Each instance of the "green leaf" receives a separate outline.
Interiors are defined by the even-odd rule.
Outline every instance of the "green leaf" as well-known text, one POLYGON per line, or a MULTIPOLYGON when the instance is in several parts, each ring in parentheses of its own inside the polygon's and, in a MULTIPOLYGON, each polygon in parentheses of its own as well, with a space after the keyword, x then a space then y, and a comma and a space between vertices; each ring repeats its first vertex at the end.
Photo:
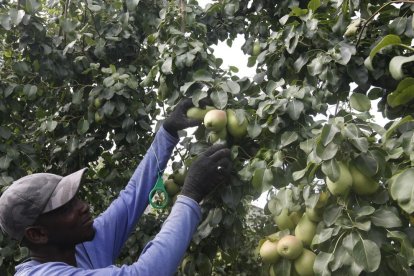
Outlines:
POLYGON ((199 69, 201 70, 197 70, 193 75, 193 80, 196 81, 200 81, 209 82, 213 81, 213 79, 210 72, 204 69, 199 69))
POLYGON ((7 140, 12 136, 12 132, 11 131, 8 127, 4 126, 5 127, 1 126, 0 127, 0 137, 6 140, 7 140))
POLYGON ((115 81, 113 77, 111 76, 107 77, 103 80, 104 87, 105 86, 106 87, 112 87, 110 86, 114 85, 115 81))
POLYGON ((355 218, 357 219, 363 217, 369 216, 375 212, 375 208, 371 206, 364 206, 355 210, 356 214, 355 218))
POLYGON ((249 58, 248 56, 248 60, 247 67, 248 67, 250 68, 254 66, 256 62, 257 56, 250 56, 249 58))
POLYGON ((7 155, 0 157, 0 169, 5 170, 7 170, 9 167, 12 160, 8 155, 7 155))
POLYGON ((287 106, 287 111, 289 115, 292 120, 297 121, 302 113, 304 109, 304 105, 302 101, 297 100, 293 100, 289 102, 287 106))
POLYGON ((300 72, 304 65, 306 65, 309 59, 309 56, 306 54, 301 54, 299 58, 294 62, 294 68, 296 73, 300 72))
POLYGON ((283 148, 298 140, 299 137, 297 133, 296 132, 292 132, 288 131, 282 134, 281 139, 280 147, 283 148))
POLYGON ((329 205, 325 210, 323 216, 323 220, 329 228, 338 218, 341 214, 342 210, 342 207, 333 205, 329 205))
POLYGON ((235 4, 229 3, 230 4, 226 4, 224 10, 225 10, 225 14, 229 16, 233 16, 236 10, 236 6, 235 4))
POLYGON ((172 71, 172 58, 170 57, 168 57, 164 62, 161 67, 161 71, 165 74, 166 74, 166 75, 174 73, 172 71))
POLYGON ((391 181, 389 189, 392 198, 397 201, 399 205, 406 213, 410 214, 414 212, 414 187, 413 183, 414 175, 414 168, 410 168, 401 172, 393 177, 390 181, 391 181))
POLYGON ((323 146, 327 146, 328 144, 332 142, 336 134, 340 132, 340 130, 335 125, 329 124, 325 124, 322 129, 322 131, 320 135, 320 142, 321 142, 323 146))
POLYGON ((273 265, 272 269, 274 269, 275 273, 274 275, 286 276, 290 276, 292 268, 291 269, 292 263, 289 259, 283 258, 276 264, 278 265, 273 265))
POLYGON ((313 11, 316 11, 321 5, 321 4, 320 0, 311 0, 308 4, 307 8, 313 11))
POLYGON ((336 143, 332 142, 327 145, 328 146, 323 146, 321 143, 317 143, 315 152, 317 156, 323 160, 329 160, 335 157, 335 156, 339 149, 339 147, 336 143))
POLYGON ((344 238, 342 242, 343 247, 344 247, 349 254, 352 255, 352 252, 355 246, 360 239, 357 233, 356 232, 352 232, 348 234, 344 237, 344 238))
POLYGON ((26 11, 30 14, 34 14, 41 6, 41 5, 38 1, 34 0, 26 0, 25 3, 26 11))
POLYGON ((389 228, 393 228, 402 226, 402 223, 400 219, 397 214, 396 215, 393 211, 386 209, 382 208, 377 210, 376 210, 371 217, 371 220, 373 224, 380 227, 389 228))
POLYGON ((135 10, 138 5, 140 1, 141 0, 126 0, 126 3, 128 11, 135 11, 135 10))
POLYGON ((381 259, 381 255, 380 250, 377 244, 371 240, 365 239, 360 239, 356 244, 352 252, 352 256, 353 256, 356 263, 364 268, 365 271, 369 272, 373 272, 377 270, 379 266, 381 259))
POLYGON ((23 90, 24 94, 30 98, 34 98, 32 97, 36 96, 38 90, 37 86, 32 85, 28 84, 26 84, 25 86, 24 84, 23 90))
POLYGON ((413 62, 414 60, 414 55, 408 57, 402 56, 396 56, 392 58, 389 64, 389 70, 392 77, 396 80, 400 80, 404 78, 405 76, 402 69, 404 69, 402 67, 404 63, 413 62))
POLYGON ((12 8, 12 9, 9 10, 10 20, 11 24, 12 22, 13 26, 15 26, 19 25, 23 18, 25 14, 25 11, 23 10, 17 10, 12 8))
POLYGON ((311 76, 315 76, 321 74, 326 67, 325 64, 329 63, 331 60, 331 58, 321 54, 317 54, 319 55, 311 61, 311 63, 307 65, 307 67, 308 71, 311 76))
POLYGON ((350 103, 351 107, 358 111, 362 112, 369 111, 371 108, 371 102, 369 98, 365 95, 360 93, 353 93, 350 97, 350 103))
POLYGON ((396 90, 390 93, 387 97, 387 103, 392 107, 396 107, 402 105, 408 104, 410 102, 414 99, 414 78, 408 77, 410 78, 406 78, 399 83, 396 90))
POLYGON ((77 133, 80 135, 84 134, 88 131, 89 127, 89 123, 86 119, 82 119, 78 121, 77 128, 77 133))
POLYGON ((248 131, 249 136, 253 139, 259 136, 262 131, 262 130, 261 126, 256 122, 258 121, 254 121, 254 124, 249 124, 247 129, 248 131))
POLYGON ((349 139, 350 143, 355 146, 358 150, 364 153, 366 153, 368 151, 369 147, 369 143, 366 137, 361 137, 357 138, 349 139))
POLYGON ((388 35, 387 35, 384 37, 382 39, 371 51, 369 55, 370 59, 373 60, 374 56, 380 51, 384 48, 390 46, 401 44, 401 39, 399 36, 392 34, 388 35))
POLYGON ((334 229, 335 228, 324 228, 326 229, 322 229, 319 233, 317 233, 313 239, 312 244, 313 245, 321 244, 322 243, 331 239, 333 235, 334 229))
MULTIPOLYGON (((414 120, 411 115, 409 115, 399 120, 393 122, 393 123, 385 133, 384 136, 385 136, 383 140, 384 140, 385 143, 394 133, 396 129, 397 129, 402 125, 406 123, 413 122, 414 120)), ((414 79, 413 80, 414 82, 414 79)))
POLYGON ((0 17, 0 23, 3 28, 8 31, 11 30, 11 20, 10 16, 5 14, 1 14, 0 17))
POLYGON ((331 274, 329 267, 328 267, 331 262, 333 261, 334 257, 335 256, 331 253, 321 252, 320 251, 316 257, 315 262, 313 268, 316 275, 323 276, 330 276, 331 274))
POLYGON ((180 87, 180 91, 184 94, 186 94, 187 90, 196 82, 194 81, 190 81, 192 82, 187 82, 183 85, 180 87))
POLYGON ((226 81, 226 82, 221 85, 222 89, 226 92, 228 92, 234 95, 238 94, 240 91, 240 85, 236 82, 229 80, 226 81))
POLYGON ((216 107, 220 109, 224 109, 228 102, 228 97, 227 93, 220 91, 215 91, 211 93, 210 97, 216 107))
POLYGON ((52 120, 48 120, 44 122, 44 126, 46 131, 51 132, 53 132, 57 126, 58 123, 56 121, 52 120))

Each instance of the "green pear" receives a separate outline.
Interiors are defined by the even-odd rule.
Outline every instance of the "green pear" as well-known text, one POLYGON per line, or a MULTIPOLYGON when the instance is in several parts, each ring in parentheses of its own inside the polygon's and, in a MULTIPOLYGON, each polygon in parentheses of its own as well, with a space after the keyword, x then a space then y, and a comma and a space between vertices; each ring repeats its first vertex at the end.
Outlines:
POLYGON ((235 111, 231 109, 227 109, 226 111, 227 117, 227 129, 230 135, 236 139, 244 137, 247 133, 247 129, 248 123, 246 118, 245 118, 240 122, 237 117, 235 111))
POLYGON ((295 226, 295 224, 292 220, 288 213, 288 209, 287 208, 283 208, 280 214, 276 216, 273 217, 274 222, 275 222, 279 229, 280 230, 284 230, 286 229, 293 230, 295 226))
POLYGON ((287 259, 292 260, 296 259, 298 257, 302 254, 303 250, 303 244, 301 240, 296 237, 292 235, 287 235, 283 237, 282 237, 277 244, 277 250, 280 255, 281 256, 287 259))
POLYGON ((300 220, 295 228, 295 236, 302 241, 302 243, 306 246, 310 246, 314 237, 316 233, 316 230, 317 224, 309 219, 306 213, 305 213, 300 220))
POLYGON ((205 126, 208 130, 218 132, 226 126, 227 122, 227 117, 226 112, 222 110, 215 109, 207 112, 204 117, 204 124, 205 126))
POLYGON ((214 107, 210 106, 206 106, 206 108, 205 109, 198 107, 192 107, 188 109, 186 114, 188 118, 199 120, 203 120, 207 112, 214 109, 214 107))
POLYGON ((315 262, 316 256, 316 254, 311 251, 307 249, 304 249, 302 253, 293 263, 294 269, 299 276, 313 276, 314 272, 313 267, 315 262))
POLYGON ((187 173, 187 169, 184 167, 182 167, 176 171, 173 175, 172 180, 173 178, 174 182, 180 186, 182 186, 184 183, 185 178, 187 173))
POLYGON ((252 52, 252 56, 256 56, 259 55, 261 50, 260 43, 259 41, 255 41, 253 44, 252 52))
POLYGON ((315 208, 320 208, 325 207, 328 202, 330 195, 331 194, 327 191, 321 191, 319 195, 319 198, 316 204, 315 208))
POLYGON ((103 119, 103 116, 97 111, 96 113, 95 111, 94 118, 95 122, 97 123, 101 123, 103 119))
POLYGON ((102 104, 101 99, 97 98, 96 98, 94 100, 94 107, 96 108, 100 108, 102 104))
POLYGON ((293 211, 295 212, 291 212, 289 216, 295 227, 297 225, 300 220, 302 216, 302 214, 303 213, 299 212, 293 211))
POLYGON ((173 179, 168 179, 164 181, 164 185, 167 192, 169 196, 173 196, 177 194, 180 190, 180 187, 175 183, 173 179))
POLYGON ((224 141, 226 141, 227 136, 227 132, 226 128, 224 128, 218 131, 219 132, 214 131, 210 131, 208 134, 207 139, 208 142, 213 144, 217 142, 224 141))
POLYGON ((340 196, 348 194, 349 191, 352 185, 353 179, 352 181, 352 176, 347 166, 342 162, 338 162, 339 164, 340 171, 339 173, 339 177, 336 181, 332 181, 329 177, 326 178, 326 182, 328 189, 332 194, 336 196, 340 196))
POLYGON ((379 186, 379 182, 374 180, 370 177, 365 175, 358 169, 354 166, 352 164, 349 168, 352 176, 353 181, 352 188, 355 192, 356 194, 361 195, 369 195, 373 194, 378 190, 379 186))
POLYGON ((322 220, 323 210, 324 209, 310 208, 306 208, 306 214, 309 219, 314 222, 318 222, 322 220))
POLYGON ((277 241, 273 242, 269 240, 266 240, 262 245, 260 248, 260 249, 259 253, 264 263, 275 263, 279 260, 280 256, 277 250, 277 241))

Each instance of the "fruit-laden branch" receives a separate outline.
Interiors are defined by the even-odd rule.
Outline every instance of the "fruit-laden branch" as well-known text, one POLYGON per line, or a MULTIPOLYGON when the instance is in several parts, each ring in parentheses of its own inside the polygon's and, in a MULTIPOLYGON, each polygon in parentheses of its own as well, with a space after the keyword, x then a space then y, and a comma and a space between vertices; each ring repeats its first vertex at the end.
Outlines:
POLYGON ((361 30, 358 35, 358 38, 356 44, 356 46, 357 48, 361 40, 363 32, 370 21, 372 21, 376 15, 382 11, 383 9, 391 4, 396 3, 409 3, 414 4, 414 0, 399 0, 397 1, 392 1, 388 2, 383 5, 368 18, 362 26, 361 30))

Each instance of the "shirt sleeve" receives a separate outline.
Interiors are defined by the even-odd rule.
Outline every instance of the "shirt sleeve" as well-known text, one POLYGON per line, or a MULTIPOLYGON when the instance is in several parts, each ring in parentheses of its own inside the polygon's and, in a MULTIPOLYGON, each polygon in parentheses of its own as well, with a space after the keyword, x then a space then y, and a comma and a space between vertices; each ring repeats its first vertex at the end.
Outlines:
POLYGON ((97 268, 106 267, 113 264, 126 240, 136 225, 137 221, 144 211, 148 204, 148 195, 155 184, 160 170, 164 170, 174 147, 178 142, 178 138, 174 137, 161 127, 157 133, 152 144, 141 162, 134 172, 125 189, 121 191, 119 196, 108 208, 108 209, 95 219, 94 226, 96 233, 93 241, 82 243, 77 246, 77 258, 78 266, 86 268, 97 268))
POLYGON ((201 219, 201 212, 200 207, 196 201, 184 196, 178 196, 177 200, 173 207, 171 212, 161 229, 154 239, 147 244, 138 260, 131 265, 126 265, 119 267, 111 265, 104 268, 92 269, 79 268, 70 266, 64 263, 60 263, 54 262, 34 265, 24 264, 17 267, 15 276, 44 276, 42 275, 55 276, 67 275, 76 276, 147 276, 160 275, 167 276, 174 275, 181 261, 195 231, 201 219))

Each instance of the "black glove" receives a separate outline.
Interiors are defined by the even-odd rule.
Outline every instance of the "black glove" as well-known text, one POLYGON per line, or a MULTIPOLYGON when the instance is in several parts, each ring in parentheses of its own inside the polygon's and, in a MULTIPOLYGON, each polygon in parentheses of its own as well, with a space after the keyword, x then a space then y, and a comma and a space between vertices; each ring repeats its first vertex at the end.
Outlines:
POLYGON ((181 194, 189 197, 199 202, 218 185, 229 180, 231 169, 230 150, 222 144, 217 144, 210 147, 203 153, 191 164, 182 188, 181 194))
POLYGON ((188 109, 194 106, 191 99, 184 99, 177 104, 175 108, 164 122, 163 125, 165 129, 173 136, 178 137, 177 131, 190 127, 193 127, 201 124, 202 121, 188 118, 186 114, 188 109))

